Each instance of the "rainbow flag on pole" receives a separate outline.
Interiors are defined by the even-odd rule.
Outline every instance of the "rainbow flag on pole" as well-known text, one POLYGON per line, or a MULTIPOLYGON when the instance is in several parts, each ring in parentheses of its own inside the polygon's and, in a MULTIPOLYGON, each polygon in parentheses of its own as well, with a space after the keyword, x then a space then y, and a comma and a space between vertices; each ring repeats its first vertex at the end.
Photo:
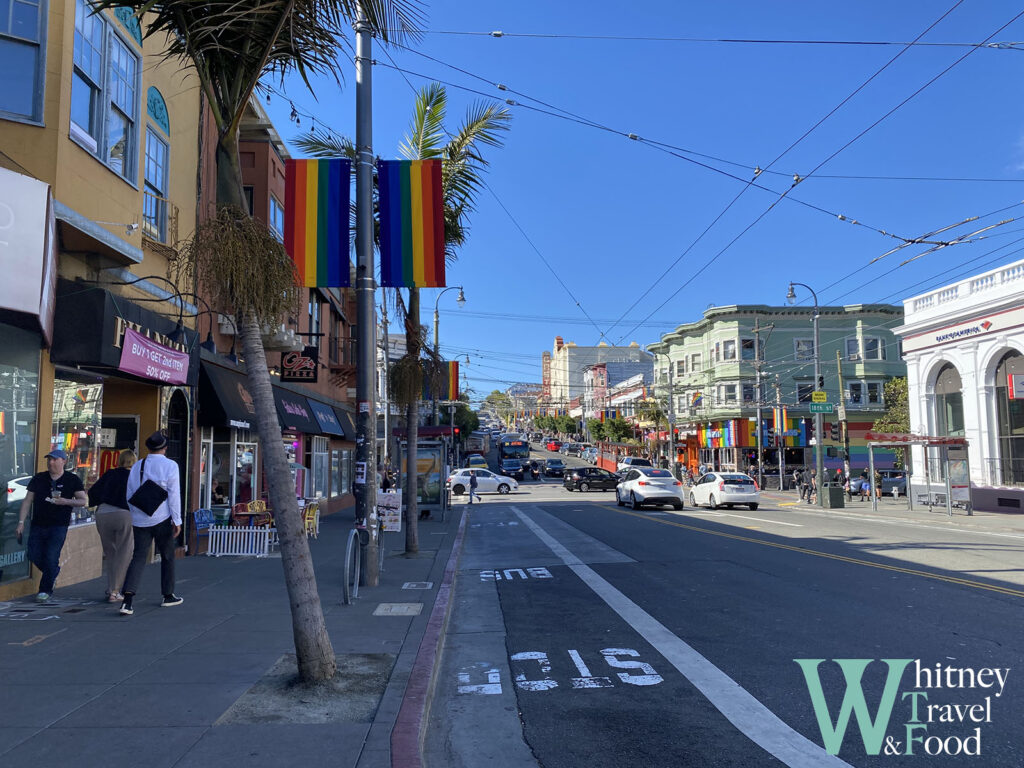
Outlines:
POLYGON ((459 361, 449 361, 448 365, 447 400, 457 400, 459 396, 459 361))
POLYGON ((441 182, 441 160, 429 160, 378 161, 378 180, 380 217, 381 287, 442 287, 446 285, 445 268, 443 200, 441 182))
POLYGON ((286 160, 286 180, 284 238, 286 251, 295 263, 299 287, 349 287, 349 201, 351 164, 349 159, 319 159, 315 160, 286 160))

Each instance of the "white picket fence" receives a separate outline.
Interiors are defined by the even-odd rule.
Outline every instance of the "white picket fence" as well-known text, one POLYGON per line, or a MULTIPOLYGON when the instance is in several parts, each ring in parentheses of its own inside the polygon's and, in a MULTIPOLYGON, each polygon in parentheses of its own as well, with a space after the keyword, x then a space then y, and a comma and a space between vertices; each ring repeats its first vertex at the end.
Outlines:
POLYGON ((206 555, 221 556, 244 556, 267 557, 279 544, 276 528, 228 526, 224 527, 210 526, 209 531, 209 543, 206 555))

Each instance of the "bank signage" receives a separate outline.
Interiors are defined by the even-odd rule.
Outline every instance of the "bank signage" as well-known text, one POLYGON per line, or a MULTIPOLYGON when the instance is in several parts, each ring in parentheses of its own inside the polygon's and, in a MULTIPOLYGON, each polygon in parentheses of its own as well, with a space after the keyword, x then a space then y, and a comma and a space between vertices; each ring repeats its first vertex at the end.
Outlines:
POLYGON ((918 351, 923 349, 966 341, 979 337, 1005 332, 1013 328, 1024 326, 1024 308, 1016 308, 978 317, 974 319, 904 338, 902 345, 904 353, 918 351))
POLYGON ((184 384, 188 377, 189 357, 187 353, 177 351, 152 341, 130 328, 125 328, 119 370, 166 384, 184 384))

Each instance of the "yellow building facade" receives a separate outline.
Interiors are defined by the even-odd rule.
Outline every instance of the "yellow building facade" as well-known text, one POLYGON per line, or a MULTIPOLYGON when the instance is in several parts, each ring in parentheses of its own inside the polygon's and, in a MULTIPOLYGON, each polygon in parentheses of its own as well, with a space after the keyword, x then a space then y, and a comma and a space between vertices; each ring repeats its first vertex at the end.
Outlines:
MULTIPOLYGON (((155 429, 167 429, 172 455, 183 469, 190 465, 195 386, 199 369, 195 295, 174 283, 173 266, 180 243, 194 231, 199 198, 200 94, 198 81, 180 61, 163 60, 164 40, 144 37, 136 19, 124 11, 94 13, 85 0, 17 0, 0 4, 0 60, 11 63, 10 88, 0 88, 0 262, 14 278, 0 281, 0 452, 0 554, 0 600, 34 592, 38 582, 14 533, 26 477, 45 469, 45 453, 56 447, 69 452, 68 470, 80 475, 88 488, 125 447, 136 450, 155 429), (142 357, 158 350, 162 363, 149 365, 142 357)), ((82 509, 70 528, 56 588, 101 575, 102 553, 91 511, 82 509)), ((182 494, 188 499, 187 472, 182 471, 182 494)))

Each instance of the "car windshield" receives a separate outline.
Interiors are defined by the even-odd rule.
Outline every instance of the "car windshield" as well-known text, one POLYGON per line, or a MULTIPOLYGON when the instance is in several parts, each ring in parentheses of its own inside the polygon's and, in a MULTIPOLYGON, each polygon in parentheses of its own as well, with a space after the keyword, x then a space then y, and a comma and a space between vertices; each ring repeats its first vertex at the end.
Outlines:
POLYGON ((649 477, 672 477, 671 473, 667 470, 650 468, 648 467, 638 467, 640 472, 649 477))
POLYGON ((652 466, 650 462, 646 459, 638 458, 633 458, 631 457, 626 460, 630 465, 640 467, 648 467, 652 466))
POLYGON ((554 459, 548 459, 546 462, 547 466, 562 466, 563 464, 562 460, 554 459))
POLYGON ((740 474, 724 474, 720 476, 726 483, 734 484, 749 485, 754 483, 753 479, 746 475, 740 474))

